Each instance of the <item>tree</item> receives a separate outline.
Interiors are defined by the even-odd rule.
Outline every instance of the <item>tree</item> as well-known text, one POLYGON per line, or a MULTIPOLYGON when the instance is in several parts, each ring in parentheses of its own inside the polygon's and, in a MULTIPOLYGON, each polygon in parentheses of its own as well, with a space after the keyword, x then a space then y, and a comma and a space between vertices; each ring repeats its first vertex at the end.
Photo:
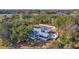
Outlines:
POLYGON ((5 17, 4 20, 0 26, 2 28, 0 29, 1 31, 0 31, 1 36, 5 37, 11 44, 14 44, 14 45, 21 41, 21 40, 26 39, 27 40, 28 39, 29 41, 32 39, 30 37, 28 37, 28 35, 27 35, 28 32, 31 31, 32 28, 31 24, 29 24, 29 22, 26 22, 25 20, 20 20, 19 17, 16 16, 14 16, 14 18, 13 17, 9 19, 8 17, 7 21, 5 21, 6 19, 5 17), (28 38, 26 38, 26 35, 28 38), (28 25, 30 25, 28 26, 28 25))

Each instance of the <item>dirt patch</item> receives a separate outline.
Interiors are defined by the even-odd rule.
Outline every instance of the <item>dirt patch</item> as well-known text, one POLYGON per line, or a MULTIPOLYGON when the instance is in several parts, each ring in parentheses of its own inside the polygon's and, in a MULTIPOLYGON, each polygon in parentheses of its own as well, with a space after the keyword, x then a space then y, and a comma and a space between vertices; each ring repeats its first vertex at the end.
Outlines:
POLYGON ((34 49, 32 48, 39 49, 45 49, 50 48, 51 44, 52 46, 53 41, 49 40, 51 41, 47 41, 47 42, 43 44, 37 45, 33 46, 35 45, 20 45, 22 46, 19 48, 23 49, 27 49, 25 48, 30 49, 34 49))

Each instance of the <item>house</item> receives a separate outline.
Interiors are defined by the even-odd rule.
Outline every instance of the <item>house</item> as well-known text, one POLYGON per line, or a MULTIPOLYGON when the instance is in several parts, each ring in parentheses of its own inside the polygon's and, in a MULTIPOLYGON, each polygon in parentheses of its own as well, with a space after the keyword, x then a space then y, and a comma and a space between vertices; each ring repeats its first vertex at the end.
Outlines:
POLYGON ((30 35, 32 39, 36 39, 37 40, 41 39, 42 40, 55 39, 58 37, 58 33, 56 31, 55 32, 56 28, 55 26, 52 26, 44 24, 40 24, 38 25, 34 25, 32 31, 29 35, 30 35))

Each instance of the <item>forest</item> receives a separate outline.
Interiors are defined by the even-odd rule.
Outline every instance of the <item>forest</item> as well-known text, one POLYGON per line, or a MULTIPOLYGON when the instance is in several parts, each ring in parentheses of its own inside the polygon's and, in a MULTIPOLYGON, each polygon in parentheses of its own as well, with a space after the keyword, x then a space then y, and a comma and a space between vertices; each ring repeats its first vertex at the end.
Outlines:
POLYGON ((21 10, 15 10, 17 11, 13 10, 12 11, 10 10, 1 10, 0 13, 0 48, 3 49, 78 49, 79 47, 79 10, 23 10, 25 11, 21 10), (39 24, 45 24, 49 25, 54 26, 58 29, 59 35, 55 40, 41 41, 39 42, 41 43, 36 43, 36 45, 33 44, 37 41, 33 42, 35 41, 31 38, 32 37, 27 34, 32 31, 33 25, 37 25, 39 24))

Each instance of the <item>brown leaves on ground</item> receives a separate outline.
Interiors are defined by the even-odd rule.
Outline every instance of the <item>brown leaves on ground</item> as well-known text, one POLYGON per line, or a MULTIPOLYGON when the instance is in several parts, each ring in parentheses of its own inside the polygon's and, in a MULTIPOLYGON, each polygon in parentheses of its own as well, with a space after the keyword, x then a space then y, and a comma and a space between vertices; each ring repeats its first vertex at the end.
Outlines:
POLYGON ((39 48, 44 49, 50 48, 50 46, 51 46, 53 41, 48 41, 47 43, 41 46, 35 46, 27 45, 23 46, 23 44, 20 48, 24 49, 28 48, 29 49, 34 49, 32 48, 41 49, 39 48))

